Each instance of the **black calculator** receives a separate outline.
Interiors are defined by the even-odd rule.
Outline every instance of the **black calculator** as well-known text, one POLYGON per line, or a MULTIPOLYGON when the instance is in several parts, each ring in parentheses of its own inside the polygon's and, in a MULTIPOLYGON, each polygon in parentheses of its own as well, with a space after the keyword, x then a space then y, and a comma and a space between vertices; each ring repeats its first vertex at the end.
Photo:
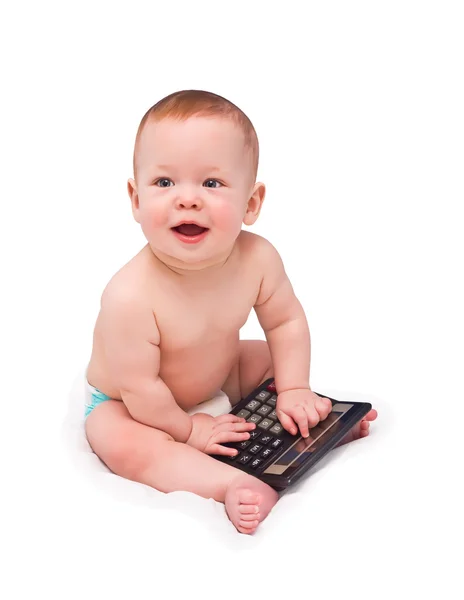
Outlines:
POLYGON ((332 409, 328 417, 309 430, 309 438, 304 438, 299 434, 293 435, 283 428, 276 415, 277 394, 274 377, 264 382, 248 396, 237 403, 229 412, 256 424, 256 428, 249 432, 250 438, 244 441, 224 443, 223 446, 239 450, 236 456, 212 455, 216 459, 240 469, 260 479, 278 491, 283 491, 295 482, 340 442, 350 429, 366 415, 372 407, 370 403, 340 401, 321 394, 316 395, 327 398, 332 402, 332 409))

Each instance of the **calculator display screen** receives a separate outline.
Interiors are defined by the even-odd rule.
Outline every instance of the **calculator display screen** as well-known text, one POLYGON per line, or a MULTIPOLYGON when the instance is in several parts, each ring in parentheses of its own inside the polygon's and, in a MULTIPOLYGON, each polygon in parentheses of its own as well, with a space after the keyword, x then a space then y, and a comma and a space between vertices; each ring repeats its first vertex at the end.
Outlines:
POLYGON ((308 438, 300 438, 291 446, 272 464, 263 472, 266 474, 281 475, 289 468, 297 468, 307 457, 318 449, 329 440, 338 432, 342 424, 348 417, 349 410, 353 407, 353 404, 347 403, 336 403, 333 407, 331 412, 326 419, 318 423, 318 425, 310 429, 308 438))

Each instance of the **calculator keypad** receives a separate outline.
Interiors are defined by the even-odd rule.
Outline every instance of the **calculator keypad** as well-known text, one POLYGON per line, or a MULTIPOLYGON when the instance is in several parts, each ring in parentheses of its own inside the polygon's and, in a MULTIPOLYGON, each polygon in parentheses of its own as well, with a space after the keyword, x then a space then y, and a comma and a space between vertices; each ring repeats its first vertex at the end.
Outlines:
MULTIPOLYGON (((272 407, 269 406, 265 404, 260 407, 257 412, 260 415, 265 416, 272 412, 272 407)), ((275 418, 277 418, 276 416, 275 418)))
POLYGON ((244 464, 248 463, 253 457, 252 455, 248 453, 243 453, 238 460, 239 463, 244 464))
POLYGON ((256 454, 264 447, 260 444, 254 444, 253 446, 249 448, 249 452, 254 453, 252 454, 256 454))
POLYGON ((259 469, 279 454, 283 447, 285 439, 294 437, 284 430, 277 417, 276 410, 277 395, 275 385, 271 384, 266 389, 261 391, 252 399, 248 401, 236 415, 256 424, 256 428, 249 432, 249 439, 239 442, 223 444, 228 447, 232 447, 238 449, 238 454, 227 459, 253 470, 259 469))
POLYGON ((259 427, 266 430, 273 425, 274 425, 274 422, 271 420, 267 418, 265 418, 258 424, 258 428, 259 427))
POLYGON ((273 454, 273 450, 270 448, 266 448, 261 454, 260 456, 263 458, 267 458, 273 454))
POLYGON ((277 435, 278 434, 279 434, 283 431, 283 427, 280 423, 276 423, 272 426, 274 427, 271 427, 270 432, 277 435))
POLYGON ((243 441, 238 443, 238 447, 243 450, 247 448, 251 443, 251 441, 249 440, 245 440, 243 441))
POLYGON ((252 422, 256 424, 258 424, 262 419, 262 417, 260 415, 256 414, 252 414, 247 420, 248 422, 252 422))
POLYGON ((260 438, 260 443, 266 445, 264 444, 268 444, 273 438, 271 435, 267 434, 262 434, 260 438))
POLYGON ((237 415, 238 417, 247 419, 250 416, 251 412, 247 410, 243 409, 237 413, 237 415))
POLYGON ((261 403, 256 400, 252 400, 246 405, 246 409, 248 409, 251 411, 256 411, 261 405, 259 404, 261 403))

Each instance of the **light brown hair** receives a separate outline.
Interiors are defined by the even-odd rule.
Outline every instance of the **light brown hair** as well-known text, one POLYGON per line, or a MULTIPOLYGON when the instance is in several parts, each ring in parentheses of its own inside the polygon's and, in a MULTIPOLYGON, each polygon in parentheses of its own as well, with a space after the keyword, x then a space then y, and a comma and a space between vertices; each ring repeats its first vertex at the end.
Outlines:
POLYGON ((147 122, 158 122, 166 118, 185 120, 193 116, 213 116, 230 119, 241 129, 244 135, 245 147, 251 151, 254 181, 256 178, 259 159, 259 145, 256 132, 250 120, 241 109, 228 100, 216 94, 201 90, 182 90, 171 94, 160 100, 147 111, 143 117, 138 128, 134 147, 133 164, 134 177, 136 180, 136 158, 141 134, 147 122))

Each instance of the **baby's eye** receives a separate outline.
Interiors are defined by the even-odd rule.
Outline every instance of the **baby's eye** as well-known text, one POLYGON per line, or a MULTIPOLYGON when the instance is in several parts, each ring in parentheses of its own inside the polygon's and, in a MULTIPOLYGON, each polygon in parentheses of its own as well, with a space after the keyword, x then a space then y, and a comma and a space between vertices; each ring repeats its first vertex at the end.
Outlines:
POLYGON ((222 185, 218 180, 213 179, 209 179, 205 181, 206 187, 214 188, 218 187, 222 185), (213 184, 215 183, 219 185, 215 186, 217 185, 207 185, 212 182, 213 184))
POLYGON ((160 187, 170 187, 169 183, 173 183, 170 179, 166 178, 161 178, 154 184, 157 185, 160 187), (166 186, 165 183, 165 182, 168 182, 166 186))

